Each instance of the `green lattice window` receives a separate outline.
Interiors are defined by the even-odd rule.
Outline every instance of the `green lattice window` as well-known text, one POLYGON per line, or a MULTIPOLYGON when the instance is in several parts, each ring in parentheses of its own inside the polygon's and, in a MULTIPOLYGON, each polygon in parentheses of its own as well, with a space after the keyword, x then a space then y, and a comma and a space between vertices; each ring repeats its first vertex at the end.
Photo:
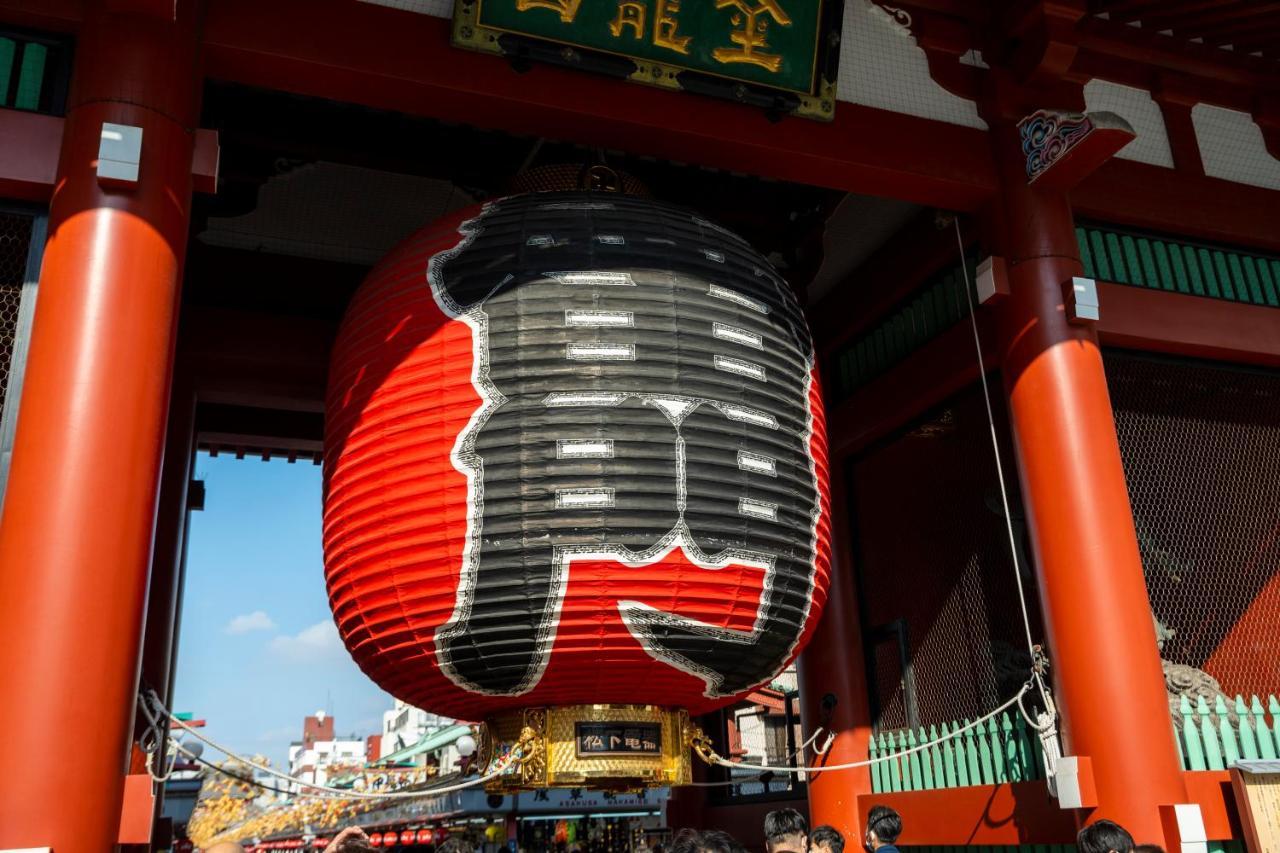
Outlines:
POLYGON ((1127 232, 1105 227, 1083 226, 1076 229, 1086 276, 1104 281, 1251 304, 1280 307, 1280 258, 1229 248, 1127 232))
MULTIPOLYGON (((892 309, 881 322, 857 337, 837 354, 835 399, 845 399, 855 390, 890 369, 920 347, 968 316, 969 309, 964 290, 964 277, 959 264, 937 275, 909 297, 892 309)), ((970 282, 974 274, 974 265, 970 260, 970 282)))
POLYGON ((63 110, 70 63, 70 51, 68 43, 64 39, 0 30, 0 107, 55 114, 60 114, 63 110))

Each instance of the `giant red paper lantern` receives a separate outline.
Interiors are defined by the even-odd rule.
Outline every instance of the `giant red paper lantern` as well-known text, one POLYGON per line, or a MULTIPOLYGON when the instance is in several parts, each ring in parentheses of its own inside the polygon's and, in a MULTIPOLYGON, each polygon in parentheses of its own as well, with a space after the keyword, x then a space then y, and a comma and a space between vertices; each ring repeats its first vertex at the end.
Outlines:
POLYGON ((657 704, 704 712, 767 682, 799 652, 819 618, 828 582, 829 521, 825 429, 812 342, 793 292, 748 243, 687 209, 635 198, 585 192, 514 196, 451 217, 417 233, 374 268, 350 305, 334 346, 327 405, 324 534, 327 583, 340 634, 359 665, 383 688, 412 704, 466 720, 528 706, 603 703, 657 704))

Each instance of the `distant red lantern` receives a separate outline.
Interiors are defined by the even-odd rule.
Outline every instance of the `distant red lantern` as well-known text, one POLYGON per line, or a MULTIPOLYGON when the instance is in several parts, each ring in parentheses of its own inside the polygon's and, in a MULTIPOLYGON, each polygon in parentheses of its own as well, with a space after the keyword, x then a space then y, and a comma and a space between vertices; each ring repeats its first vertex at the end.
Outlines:
POLYGON ((434 831, 434 842, 437 844, 441 844, 449 838, 450 834, 447 829, 438 826, 434 831))
POLYGON ((467 720, 528 706, 620 703, 680 706, 695 714, 721 706, 774 677, 805 645, 825 602, 829 570, 829 512, 825 428, 813 345, 796 297, 767 261, 740 238, 691 211, 643 199, 584 192, 513 196, 455 216, 413 236, 374 268, 352 301, 334 345, 327 402, 324 531, 326 578, 340 633, 357 662, 382 688, 414 705, 467 720))
POLYGON ((370 845, 376 847, 381 845, 382 838, 382 834, 377 832, 369 834, 369 839, 370 845))
POLYGON ((430 829, 423 828, 425 829, 419 829, 416 834, 416 843, 420 845, 430 844, 432 841, 432 833, 430 829))
POLYGON ((327 838, 317 837, 313 839, 312 846, 316 849, 323 849, 329 845, 331 839, 327 838))
POLYGON ((382 845, 385 847, 395 847, 399 840, 399 835, 393 831, 383 834, 382 845))

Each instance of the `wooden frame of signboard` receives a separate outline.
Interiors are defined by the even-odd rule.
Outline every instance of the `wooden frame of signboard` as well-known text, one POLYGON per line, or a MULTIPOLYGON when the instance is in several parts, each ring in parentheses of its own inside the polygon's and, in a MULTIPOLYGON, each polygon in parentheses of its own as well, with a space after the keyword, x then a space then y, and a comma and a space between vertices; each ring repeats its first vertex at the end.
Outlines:
POLYGON ((1230 771, 1232 786, 1240 818, 1241 828, 1248 853, 1280 853, 1280 760, 1265 759, 1261 760, 1239 760, 1230 771))

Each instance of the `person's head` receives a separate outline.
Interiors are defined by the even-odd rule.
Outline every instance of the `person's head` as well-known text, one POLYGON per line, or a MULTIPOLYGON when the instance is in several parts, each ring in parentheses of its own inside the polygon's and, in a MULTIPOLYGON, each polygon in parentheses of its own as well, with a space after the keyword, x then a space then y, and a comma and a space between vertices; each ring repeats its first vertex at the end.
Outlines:
POLYGON ((727 833, 715 830, 707 830, 701 831, 688 828, 681 830, 676 836, 668 853, 745 853, 745 850, 739 842, 727 833))
POLYGON ((1080 831, 1077 836, 1077 845, 1079 853, 1134 853, 1134 844, 1132 837, 1123 827, 1109 820, 1099 820, 1080 831))
POLYGON ((808 843, 807 821, 797 810, 788 808, 772 811, 765 816, 764 831, 767 853, 807 853, 808 843))
POLYGON ((832 826, 822 825, 811 830, 808 837, 809 843, 809 853, 843 853, 845 843, 842 834, 832 826))
POLYGON ((892 807, 877 805, 871 808, 868 814, 865 845, 868 850, 874 851, 883 846, 895 844, 902 830, 902 821, 900 816, 892 807))

